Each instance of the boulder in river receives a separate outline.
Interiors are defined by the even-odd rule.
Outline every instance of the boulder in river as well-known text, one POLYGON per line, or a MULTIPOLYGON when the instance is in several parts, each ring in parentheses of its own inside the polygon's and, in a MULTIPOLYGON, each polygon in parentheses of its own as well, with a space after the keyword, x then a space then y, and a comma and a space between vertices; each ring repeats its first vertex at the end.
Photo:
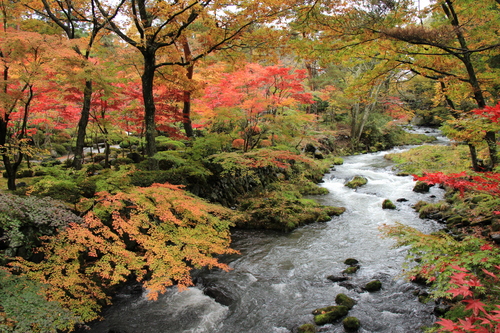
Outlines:
POLYGON ((431 185, 428 184, 422 181, 417 181, 413 189, 414 192, 421 193, 428 193, 431 186, 431 185))
POLYGON ((371 281, 365 285, 364 290, 368 291, 369 292, 373 292, 378 291, 381 289, 382 285, 383 284, 379 281, 381 280, 374 280, 372 281, 371 281))
POLYGON ((389 199, 385 199, 382 204, 382 208, 385 209, 396 209, 396 207, 394 203, 390 200, 389 199))
POLYGON ((312 313, 315 314, 314 320, 317 325, 324 325, 329 323, 333 323, 337 321, 348 314, 348 308, 344 306, 340 305, 338 306, 331 306, 323 308, 317 309, 312 313))
POLYGON ((336 304, 341 305, 342 305, 348 308, 349 310, 353 308, 353 307, 356 303, 356 301, 348 296, 342 293, 341 293, 337 295, 335 299, 336 304))
POLYGON ((366 184, 367 184, 368 181, 367 178, 360 176, 356 176, 344 185, 350 188, 355 189, 366 184))
POLYGON ((356 273, 359 269, 361 267, 357 266, 351 266, 347 268, 341 273, 348 274, 352 274, 356 273))
POLYGON ((304 324, 299 327, 297 332, 300 333, 316 333, 316 327, 314 324, 308 323, 306 324, 304 324))
POLYGON ((331 275, 326 277, 333 282, 340 282, 345 281, 350 279, 349 277, 342 275, 331 275))
POLYGON ((357 265, 360 262, 356 259, 352 258, 349 258, 344 261, 344 264, 351 266, 357 265))
POLYGON ((350 316, 351 317, 347 317, 342 321, 345 331, 348 332, 357 332, 360 327, 360 322, 358 318, 350 316))

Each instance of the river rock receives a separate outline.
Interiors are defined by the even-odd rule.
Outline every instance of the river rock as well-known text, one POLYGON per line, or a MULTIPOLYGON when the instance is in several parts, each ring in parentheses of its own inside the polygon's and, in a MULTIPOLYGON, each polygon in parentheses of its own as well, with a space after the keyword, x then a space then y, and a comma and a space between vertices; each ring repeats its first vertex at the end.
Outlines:
POLYGON ((382 284, 379 280, 374 280, 368 283, 367 283, 363 289, 369 292, 373 292, 381 290, 382 284))
POLYGON ((348 314, 348 308, 344 306, 341 305, 337 306, 331 306, 314 310, 312 314, 315 314, 314 320, 317 325, 324 325, 329 323, 333 323, 337 321, 348 314))
POLYGON ((327 279, 331 280, 333 282, 340 282, 345 281, 350 279, 351 278, 343 275, 339 276, 333 275, 329 275, 331 276, 327 276, 327 279))
POLYGON ((223 286, 219 285, 210 285, 206 287, 205 287, 203 291, 204 294, 209 297, 212 298, 218 303, 223 305, 228 306, 234 303, 235 301, 234 297, 229 290, 229 289, 223 286))
POLYGON ((413 189, 414 192, 421 193, 428 193, 430 189, 431 185, 430 185, 426 183, 421 181, 417 181, 413 189))
POLYGON ((350 188, 355 189, 366 184, 367 184, 368 181, 367 178, 360 176, 356 176, 344 185, 350 188))
POLYGON ((360 327, 360 322, 358 318, 354 317, 350 316, 352 317, 346 317, 342 322, 343 325, 346 332, 357 332, 360 327))
POLYGON ((396 207, 394 203, 390 200, 389 199, 385 199, 382 204, 382 208, 385 209, 392 209, 392 210, 396 209, 396 207))
POLYGON ((395 201, 400 202, 405 202, 410 201, 408 199, 404 198, 399 198, 395 201))
POLYGON ((352 258, 349 258, 344 261, 344 264, 351 266, 357 265, 360 262, 356 259, 352 258))
POLYGON ((306 324, 304 324, 299 327, 297 333, 316 333, 316 328, 314 324, 308 323, 306 324))
POLYGON ((356 303, 356 301, 346 295, 342 293, 340 294, 338 294, 335 299, 336 304, 341 305, 342 305, 348 308, 349 310, 353 308, 356 303))
POLYGON ((358 265, 354 266, 351 266, 346 269, 343 271, 342 272, 342 273, 347 274, 353 274, 357 272, 359 270, 360 266, 356 266, 358 265))

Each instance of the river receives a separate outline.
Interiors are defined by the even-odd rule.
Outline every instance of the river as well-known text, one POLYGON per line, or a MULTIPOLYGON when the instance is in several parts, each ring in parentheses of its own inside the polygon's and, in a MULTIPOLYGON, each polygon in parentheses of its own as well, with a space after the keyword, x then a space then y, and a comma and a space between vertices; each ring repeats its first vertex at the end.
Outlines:
MULTIPOLYGON (((222 258, 233 269, 229 272, 216 271, 196 273, 197 286, 180 293, 175 287, 155 301, 147 301, 146 292, 135 294, 126 293, 118 294, 116 303, 104 312, 104 320, 93 324, 88 332, 105 333, 283 333, 296 332, 299 326, 314 321, 311 311, 317 308, 332 305, 337 294, 344 293, 358 302, 348 315, 358 317, 361 323, 360 333, 405 333, 420 332, 420 327, 434 323, 433 304, 420 304, 412 292, 420 287, 399 277, 405 254, 405 248, 392 248, 394 241, 380 237, 378 226, 399 221, 428 233, 441 228, 435 221, 420 219, 411 206, 420 200, 434 201, 442 198, 443 192, 436 187, 426 194, 419 194, 412 191, 414 184, 411 176, 399 177, 392 169, 392 163, 384 158, 384 154, 405 150, 409 147, 401 147, 388 151, 345 157, 344 163, 325 175, 321 185, 329 190, 329 195, 313 197, 322 204, 347 207, 346 213, 325 223, 314 223, 286 233, 240 230, 234 232, 232 246, 241 254, 222 258), (383 283, 382 291, 371 293, 348 289, 327 279, 328 275, 339 275, 347 266, 343 263, 346 258, 357 258, 362 266, 352 277, 351 283, 360 287, 375 278, 383 283), (368 179, 368 184, 354 191, 343 184, 355 175, 362 175, 368 179), (396 204, 397 210, 384 210, 381 203, 388 198, 396 204)), ((318 326, 318 332, 344 332, 342 323, 318 326)))

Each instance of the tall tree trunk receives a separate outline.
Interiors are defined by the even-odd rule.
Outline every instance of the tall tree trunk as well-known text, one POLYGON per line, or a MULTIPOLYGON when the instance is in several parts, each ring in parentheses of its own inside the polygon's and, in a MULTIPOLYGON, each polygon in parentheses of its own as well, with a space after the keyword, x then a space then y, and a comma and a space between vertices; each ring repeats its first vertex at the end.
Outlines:
POLYGON ((146 154, 149 160, 149 170, 158 170, 158 164, 153 157, 157 152, 156 141, 155 143, 156 131, 155 116, 156 112, 153 91, 153 86, 155 70, 155 56, 154 52, 147 52, 147 50, 143 52, 144 60, 144 70, 141 76, 142 86, 142 92, 144 101, 145 117, 145 122, 146 154))
POLYGON ((74 156, 72 166, 79 171, 82 167, 84 156, 84 152, 86 132, 87 127, 89 119, 93 89, 91 80, 86 80, 85 85, 83 97, 83 104, 78 126, 74 156))
MULTIPOLYGON (((184 129, 187 137, 191 138, 194 135, 192 126, 191 117, 190 118, 191 112, 191 91, 187 90, 184 90, 183 95, 183 105, 182 116, 184 129)), ((182 42, 183 46, 183 51, 185 59, 191 63, 187 67, 187 71, 186 76, 189 81, 191 81, 193 77, 194 69, 194 63, 192 63, 192 56, 188 41, 185 37, 182 42)))
MULTIPOLYGON (((469 83, 472 87, 474 98, 479 108, 484 108, 486 105, 485 99, 476 74, 476 71, 472 62, 470 53, 466 52, 463 55, 457 56, 463 63, 469 76, 469 83)), ((462 49, 469 51, 468 46, 464 35, 463 35, 459 20, 453 4, 453 0, 445 0, 445 2, 441 5, 445 14, 449 19, 451 24, 455 29, 455 33, 462 49)), ((489 151, 490 163, 486 169, 491 170, 499 163, 496 139, 496 133, 493 131, 486 131, 485 140, 488 146, 489 151)))

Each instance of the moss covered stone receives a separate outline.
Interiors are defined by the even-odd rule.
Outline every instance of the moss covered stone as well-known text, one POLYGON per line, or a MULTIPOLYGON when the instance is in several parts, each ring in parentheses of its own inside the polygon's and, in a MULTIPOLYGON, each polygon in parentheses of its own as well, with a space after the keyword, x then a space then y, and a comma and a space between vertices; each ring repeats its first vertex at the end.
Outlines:
POLYGON ((338 305, 342 305, 348 308, 349 310, 353 308, 353 307, 356 303, 356 301, 346 295, 342 293, 336 296, 335 301, 338 305))
POLYGON ((382 208, 385 209, 396 209, 396 207, 394 203, 390 200, 389 199, 385 199, 382 204, 382 208))
POLYGON ((316 326, 313 324, 309 323, 301 325, 298 329, 298 333, 315 333, 316 331, 316 326))
POLYGON ((324 325, 329 323, 333 323, 337 321, 348 314, 348 308, 344 306, 340 305, 338 306, 330 306, 332 307, 323 308, 321 309, 326 309, 328 308, 330 311, 315 315, 314 320, 317 325, 324 325))
POLYGON ((344 185, 350 188, 355 189, 366 184, 367 184, 368 181, 367 178, 360 176, 355 176, 355 177, 344 185))
POLYGON ((431 186, 426 183, 421 181, 417 181, 413 189, 414 192, 421 193, 428 193, 431 186))
POLYGON ((347 332, 357 332, 360 326, 360 322, 358 318, 354 317, 350 316, 352 317, 347 317, 342 321, 344 328, 347 332))
POLYGON ((344 161, 342 158, 338 157, 334 157, 332 161, 332 164, 335 165, 341 165, 345 162, 344 161))
POLYGON ((359 268, 359 266, 352 266, 350 267, 349 267, 343 271, 343 273, 348 274, 352 274, 356 273, 359 268))
POLYGON ((345 259, 344 264, 351 266, 356 265, 360 262, 356 259, 352 258, 345 259))
POLYGON ((381 289, 382 285, 382 283, 378 280, 374 280, 368 283, 367 283, 364 289, 367 291, 372 292, 378 291, 381 289))

